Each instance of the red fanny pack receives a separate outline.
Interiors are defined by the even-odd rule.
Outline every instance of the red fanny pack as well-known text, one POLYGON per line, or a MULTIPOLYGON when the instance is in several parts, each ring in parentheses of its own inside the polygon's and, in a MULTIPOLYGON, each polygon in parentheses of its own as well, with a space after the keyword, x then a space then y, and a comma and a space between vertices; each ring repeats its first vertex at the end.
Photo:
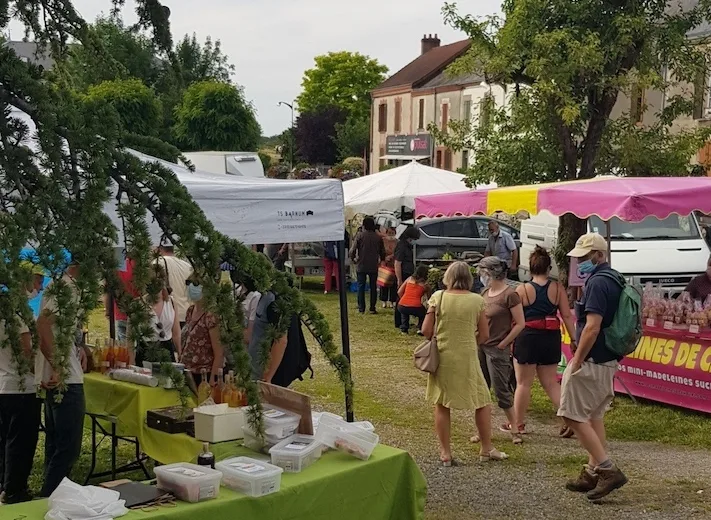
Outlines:
POLYGON ((539 330, 560 330, 560 319, 556 316, 549 316, 544 318, 535 320, 527 321, 525 325, 529 328, 539 330))

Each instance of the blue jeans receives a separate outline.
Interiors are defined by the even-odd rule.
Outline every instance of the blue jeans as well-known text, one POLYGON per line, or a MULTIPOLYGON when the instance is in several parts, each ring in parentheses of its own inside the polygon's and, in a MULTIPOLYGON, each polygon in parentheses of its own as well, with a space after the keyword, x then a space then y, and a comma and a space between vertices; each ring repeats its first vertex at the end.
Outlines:
POLYGON ((81 454, 85 407, 83 384, 70 384, 64 393, 61 402, 56 402, 55 397, 59 392, 55 390, 47 390, 45 401, 45 450, 44 483, 39 496, 48 497, 56 489, 64 478, 69 476, 72 467, 81 454))

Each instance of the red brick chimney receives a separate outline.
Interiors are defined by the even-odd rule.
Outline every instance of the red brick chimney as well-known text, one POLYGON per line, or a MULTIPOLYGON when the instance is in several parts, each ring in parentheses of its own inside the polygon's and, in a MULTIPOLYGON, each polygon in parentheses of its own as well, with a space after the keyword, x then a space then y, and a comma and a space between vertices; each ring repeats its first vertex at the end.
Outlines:
POLYGON ((423 35, 421 42, 421 54, 423 55, 427 52, 435 48, 439 47, 441 42, 436 33, 433 38, 432 34, 427 35, 423 35))

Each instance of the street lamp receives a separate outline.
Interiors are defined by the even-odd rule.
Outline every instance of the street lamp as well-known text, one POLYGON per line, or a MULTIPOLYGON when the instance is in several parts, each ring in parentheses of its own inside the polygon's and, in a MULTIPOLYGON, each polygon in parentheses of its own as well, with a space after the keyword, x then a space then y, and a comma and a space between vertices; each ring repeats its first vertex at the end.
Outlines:
POLYGON ((290 172, 294 166, 293 161, 294 163, 294 142, 295 138, 294 133, 294 108, 295 102, 289 103, 281 101, 278 104, 278 106, 284 106, 288 107, 291 111, 291 127, 290 150, 290 172))

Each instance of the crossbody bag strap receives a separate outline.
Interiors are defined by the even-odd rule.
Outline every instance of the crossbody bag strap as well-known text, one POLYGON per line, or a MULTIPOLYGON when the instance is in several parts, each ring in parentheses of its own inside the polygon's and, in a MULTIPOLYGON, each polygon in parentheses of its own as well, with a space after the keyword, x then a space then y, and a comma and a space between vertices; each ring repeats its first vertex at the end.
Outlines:
POLYGON ((437 328, 440 316, 441 311, 441 307, 444 295, 444 291, 443 291, 440 296, 439 302, 436 306, 435 309, 435 313, 434 330, 433 337, 437 337, 437 328))

